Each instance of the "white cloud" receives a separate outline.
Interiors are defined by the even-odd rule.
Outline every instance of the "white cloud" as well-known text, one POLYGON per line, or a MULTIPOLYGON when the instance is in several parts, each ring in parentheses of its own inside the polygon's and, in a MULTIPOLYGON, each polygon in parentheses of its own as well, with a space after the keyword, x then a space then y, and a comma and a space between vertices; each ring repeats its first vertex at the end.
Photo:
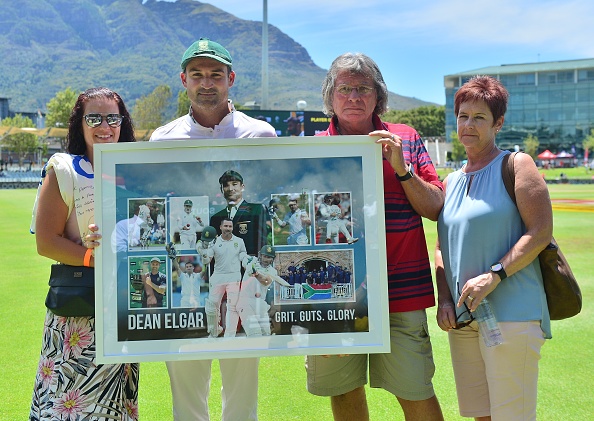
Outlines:
POLYGON ((408 19, 404 20, 411 29, 422 25, 425 43, 431 39, 440 44, 451 44, 453 49, 471 46, 487 48, 494 45, 523 46, 530 46, 548 50, 590 56, 594 55, 594 44, 588 41, 594 37, 594 26, 591 21, 594 14, 594 2, 587 0, 559 1, 537 1, 502 0, 495 2, 482 0, 469 3, 462 0, 451 0, 446 2, 432 2, 420 3, 415 9, 408 12, 408 19))

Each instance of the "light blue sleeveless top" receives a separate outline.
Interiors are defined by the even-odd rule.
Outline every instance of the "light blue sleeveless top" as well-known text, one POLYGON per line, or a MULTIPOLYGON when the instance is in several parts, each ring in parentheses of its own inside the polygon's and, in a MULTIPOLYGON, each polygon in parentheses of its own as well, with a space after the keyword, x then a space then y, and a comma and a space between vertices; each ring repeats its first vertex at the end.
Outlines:
MULTIPOLYGON (((516 206, 509 197, 502 179, 501 167, 503 156, 510 152, 502 151, 494 160, 485 167, 475 172, 466 173, 460 170, 450 174, 447 178, 446 194, 444 206, 438 221, 438 233, 445 269, 446 277, 454 302, 458 301, 463 286, 467 280, 489 270, 490 265, 500 260, 518 240, 526 230, 516 206)), ((546 339, 551 337, 550 320, 538 257, 532 263, 502 281, 488 296, 490 302, 497 320, 502 322, 539 320, 546 339)), ((462 307, 455 310, 459 314, 466 310, 462 307)))

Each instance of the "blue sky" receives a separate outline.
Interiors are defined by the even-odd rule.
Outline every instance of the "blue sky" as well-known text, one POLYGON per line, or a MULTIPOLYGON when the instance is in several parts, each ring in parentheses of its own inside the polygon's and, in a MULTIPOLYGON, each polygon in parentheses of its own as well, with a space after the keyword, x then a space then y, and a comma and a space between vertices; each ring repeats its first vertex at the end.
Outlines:
MULTIPOLYGON (((496 1, 430 0, 421 1, 385 0, 268 0, 268 21, 304 47, 318 66, 327 69, 335 57, 347 51, 366 53, 378 63, 390 91, 403 95, 441 104, 445 103, 443 80, 444 75, 495 65, 594 58, 594 2, 590 0, 500 0, 496 1)), ((212 4, 242 19, 262 21, 262 0, 212 0, 201 2, 212 4)))

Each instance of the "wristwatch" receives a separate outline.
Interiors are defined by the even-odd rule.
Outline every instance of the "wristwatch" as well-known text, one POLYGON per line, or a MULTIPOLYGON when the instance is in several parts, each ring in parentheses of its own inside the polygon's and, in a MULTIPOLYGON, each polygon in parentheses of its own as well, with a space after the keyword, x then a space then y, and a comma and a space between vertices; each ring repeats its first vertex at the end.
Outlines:
POLYGON ((396 173, 395 174, 399 181, 402 182, 406 181, 412 178, 413 176, 412 167, 409 163, 407 170, 407 172, 405 175, 401 176, 396 173))
POLYGON ((508 277, 501 262, 496 262, 490 266, 490 271, 491 271, 499 276, 501 280, 503 280, 508 277))

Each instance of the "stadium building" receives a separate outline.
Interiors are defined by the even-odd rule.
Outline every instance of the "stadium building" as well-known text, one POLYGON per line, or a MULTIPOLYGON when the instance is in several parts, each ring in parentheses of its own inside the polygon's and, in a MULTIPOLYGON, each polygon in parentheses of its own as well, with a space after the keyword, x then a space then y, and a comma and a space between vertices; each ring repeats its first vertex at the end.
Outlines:
POLYGON ((497 138, 498 145, 505 149, 512 149, 516 145, 522 147, 523 140, 530 134, 536 136, 540 144, 539 150, 549 149, 557 154, 564 151, 583 156, 582 142, 594 126, 594 59, 515 64, 487 67, 444 76, 444 81, 446 96, 446 133, 448 142, 451 141, 451 133, 456 130, 456 119, 454 113, 454 95, 461 85, 474 75, 490 75, 499 79, 508 90, 510 95, 505 123, 497 138))

